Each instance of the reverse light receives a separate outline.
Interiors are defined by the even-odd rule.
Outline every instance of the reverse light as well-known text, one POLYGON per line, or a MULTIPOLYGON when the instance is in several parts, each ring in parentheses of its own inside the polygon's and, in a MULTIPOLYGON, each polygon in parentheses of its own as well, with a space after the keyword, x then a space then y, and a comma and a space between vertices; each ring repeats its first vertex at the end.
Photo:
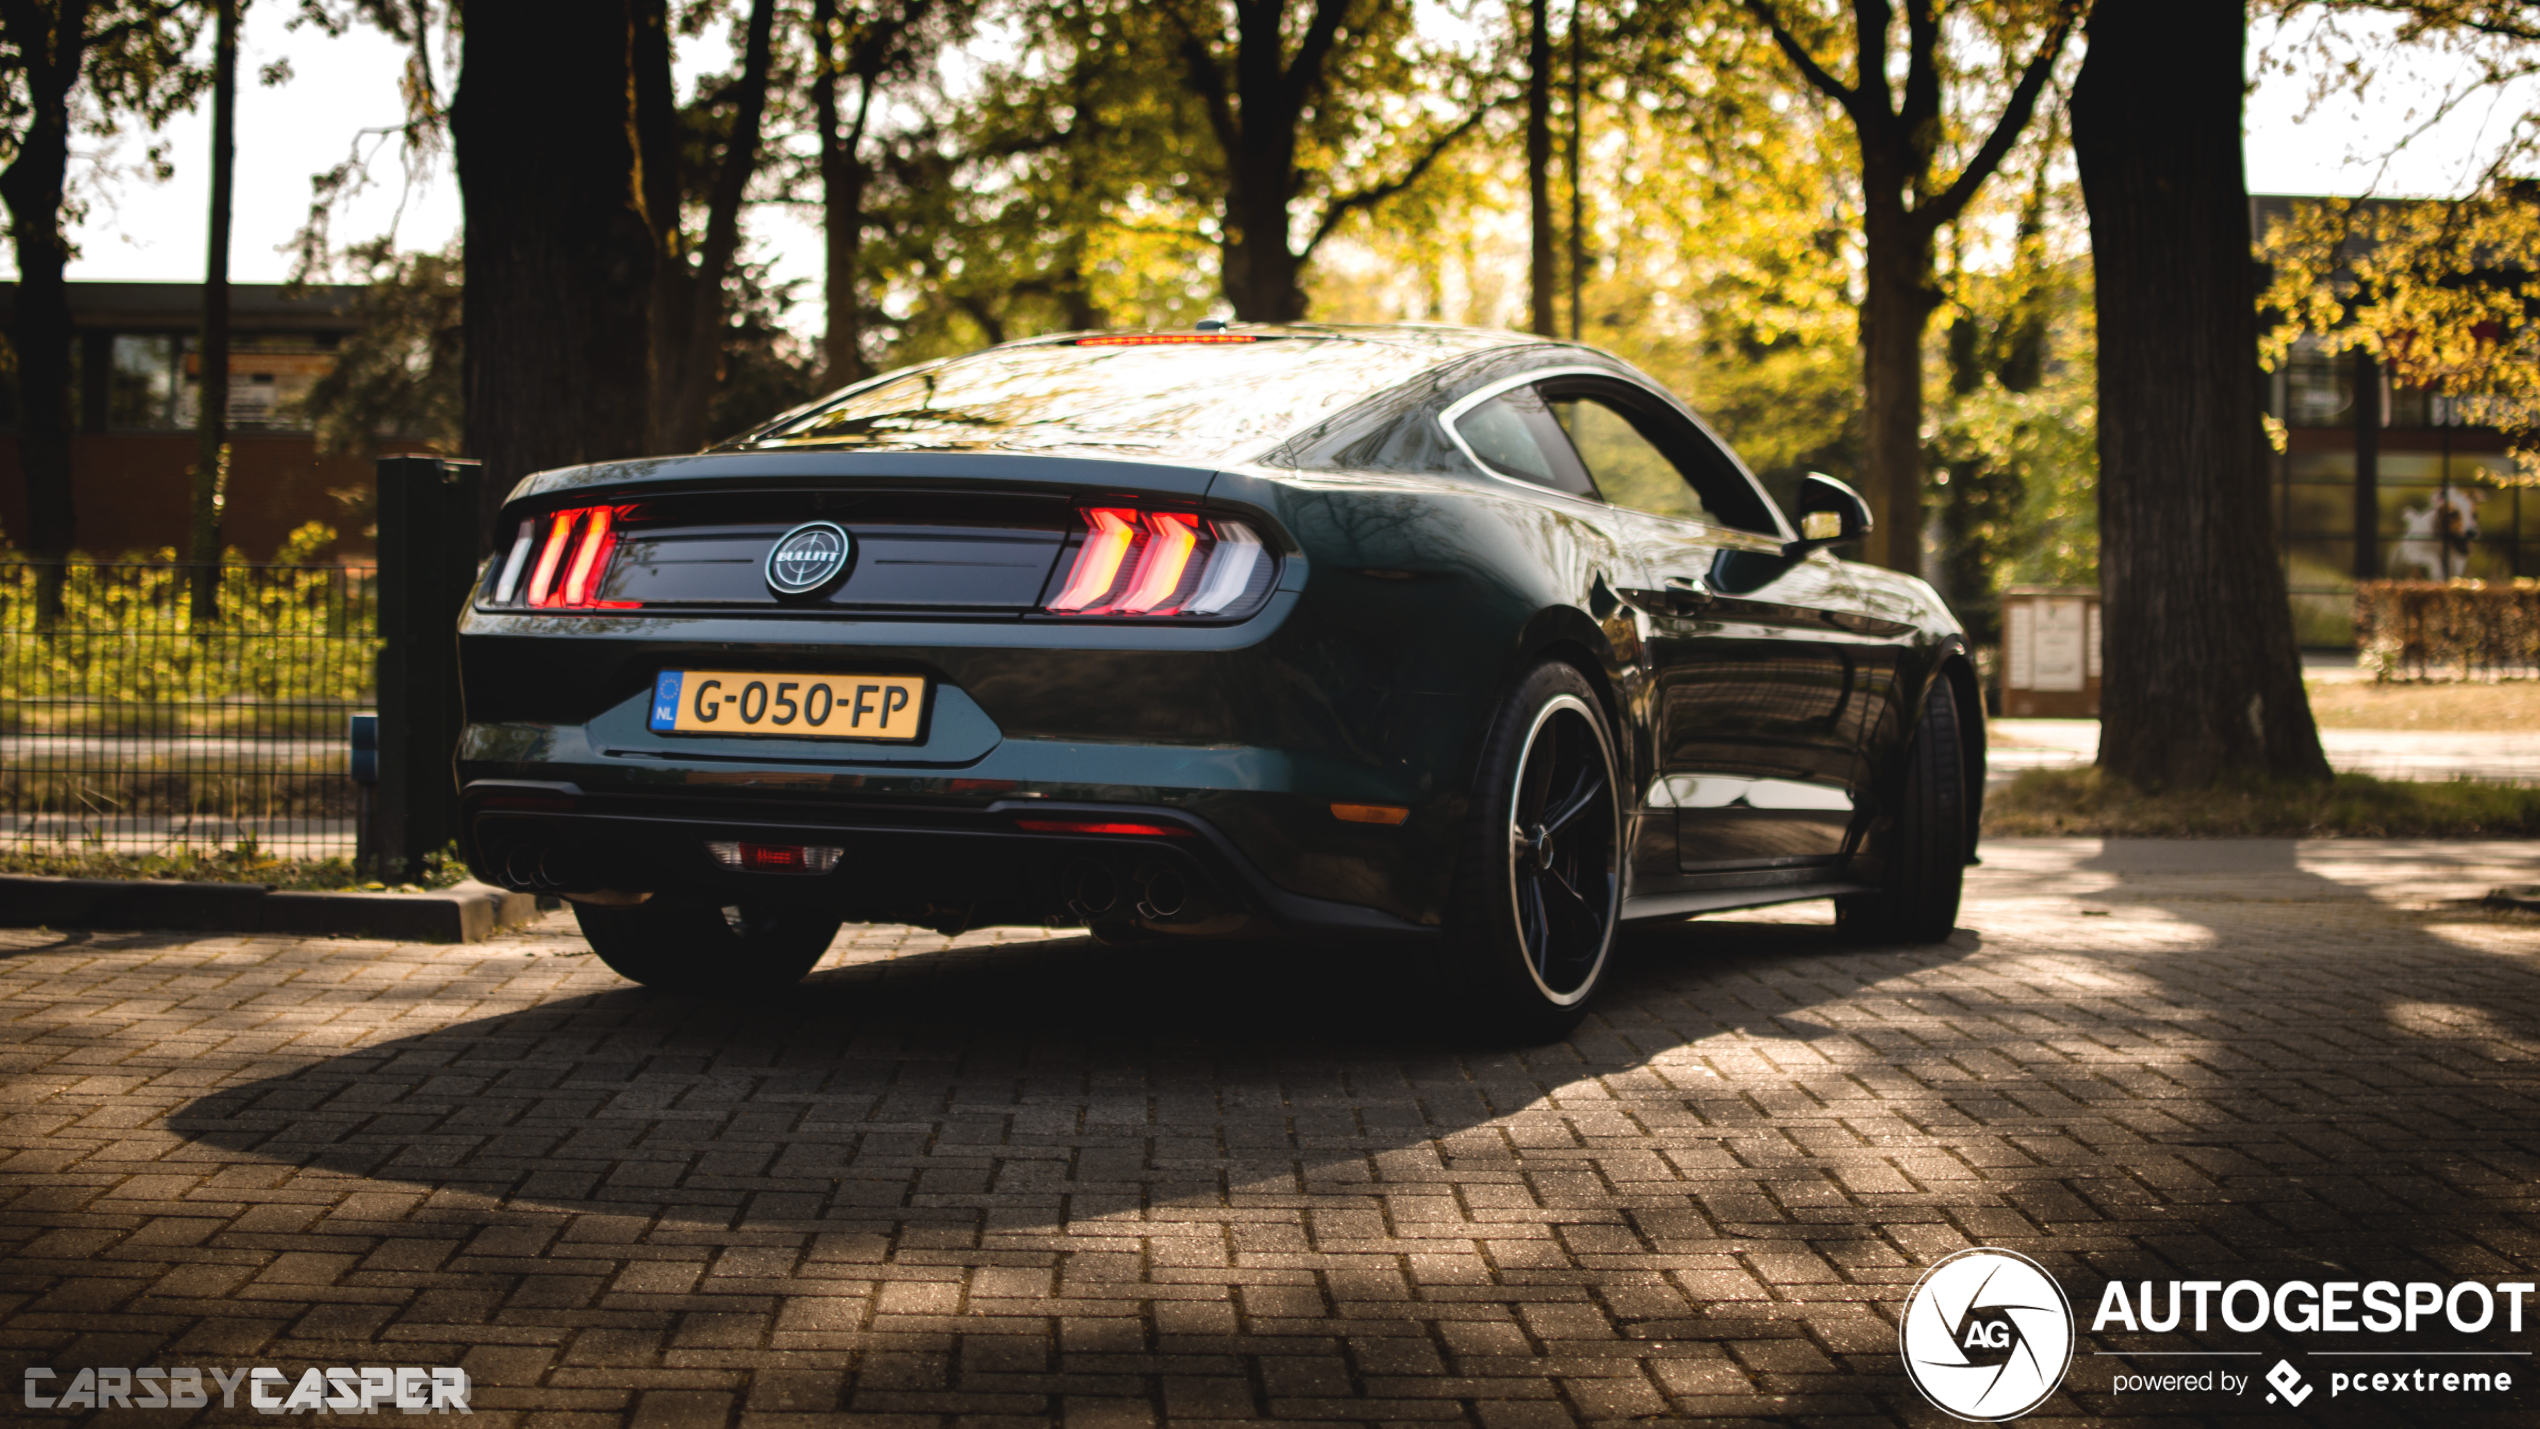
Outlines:
POLYGON ((1268 596, 1269 552, 1255 531, 1240 522, 1204 518, 1193 513, 1092 506, 1079 511, 1087 529, 1074 546, 1059 593, 1042 607, 1050 613, 1077 616, 1225 616, 1247 614, 1268 596))
POLYGON ((543 610, 603 610, 639 608, 641 602, 602 600, 599 596, 618 545, 618 531, 632 508, 596 506, 564 510, 523 521, 495 580, 491 604, 543 610))
POLYGON ((735 871, 821 875, 832 872, 843 852, 838 847, 777 845, 742 841, 706 841, 706 849, 722 866, 735 871))

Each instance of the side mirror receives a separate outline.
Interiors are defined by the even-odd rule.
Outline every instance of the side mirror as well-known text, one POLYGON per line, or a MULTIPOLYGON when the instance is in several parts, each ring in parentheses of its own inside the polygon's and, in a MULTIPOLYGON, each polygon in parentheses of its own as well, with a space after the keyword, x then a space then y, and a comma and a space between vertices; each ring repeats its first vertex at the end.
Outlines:
POLYGON ((1820 473, 1808 473, 1802 480, 1799 495, 1799 525, 1802 539, 1784 544, 1783 556, 1797 558, 1820 548, 1861 540, 1873 531, 1873 520, 1866 502, 1847 484, 1820 473))

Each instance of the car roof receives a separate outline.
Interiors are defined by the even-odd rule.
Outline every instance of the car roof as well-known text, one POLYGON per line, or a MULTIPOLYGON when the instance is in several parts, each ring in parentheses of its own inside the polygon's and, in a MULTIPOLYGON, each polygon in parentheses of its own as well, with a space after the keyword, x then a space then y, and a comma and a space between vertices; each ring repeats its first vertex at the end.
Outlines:
POLYGON ((1066 454, 1220 463, 1245 460, 1363 400, 1478 353, 1550 343, 1529 335, 1445 324, 1237 324, 1191 329, 1068 333, 1029 339, 879 375, 796 409, 727 445, 742 450, 813 448, 1066 454))

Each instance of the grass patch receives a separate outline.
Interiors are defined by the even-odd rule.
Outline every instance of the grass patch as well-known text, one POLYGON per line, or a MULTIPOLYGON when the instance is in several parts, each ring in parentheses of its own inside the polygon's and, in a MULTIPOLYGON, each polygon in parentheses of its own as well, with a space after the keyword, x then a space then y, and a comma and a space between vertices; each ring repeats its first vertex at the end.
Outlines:
POLYGON ((2204 790, 2146 794, 2094 767, 2026 771, 1985 799, 1984 833, 1995 836, 2276 837, 2540 837, 2540 788, 2461 780, 2442 782, 2387 781, 2359 774, 2339 774, 2331 785, 2240 780, 2204 790))
POLYGON ((470 875, 454 849, 425 856, 425 875, 412 882, 392 886, 364 877, 347 858, 289 858, 265 852, 249 841, 231 848, 208 850, 185 848, 166 853, 133 853, 71 847, 0 849, 0 873, 98 879, 169 880, 260 884, 291 891, 382 891, 421 892, 454 886, 470 875))
POLYGON ((2311 681, 2306 688, 2315 719, 2322 728, 2389 730, 2423 732, 2540 733, 2540 680, 2518 680, 2494 682, 2413 682, 2311 681))

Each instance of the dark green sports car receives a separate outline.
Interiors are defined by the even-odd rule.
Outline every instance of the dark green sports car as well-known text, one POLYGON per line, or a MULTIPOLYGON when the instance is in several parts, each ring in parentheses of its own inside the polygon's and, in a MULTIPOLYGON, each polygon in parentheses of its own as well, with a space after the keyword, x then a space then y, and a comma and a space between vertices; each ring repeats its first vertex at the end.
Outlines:
POLYGON ((1596 990, 1620 924, 1832 896, 1841 921, 1879 938, 1938 939, 1952 926, 1982 794, 1982 707, 1963 632, 1923 582, 1832 556, 1870 522, 1857 496, 1823 476, 1799 482, 1790 515, 1686 406, 1620 360, 1582 346, 1451 327, 1207 326, 1195 331, 1091 334, 1025 341, 860 382, 706 454, 547 471, 519 484, 460 636, 467 725, 458 757, 467 855, 480 879, 569 897, 596 952, 636 982, 708 992, 791 983, 815 964, 842 921, 1083 925, 1105 941, 1308 932, 1383 939, 1422 959, 1474 1018, 1523 1036, 1562 1031, 1596 990))

